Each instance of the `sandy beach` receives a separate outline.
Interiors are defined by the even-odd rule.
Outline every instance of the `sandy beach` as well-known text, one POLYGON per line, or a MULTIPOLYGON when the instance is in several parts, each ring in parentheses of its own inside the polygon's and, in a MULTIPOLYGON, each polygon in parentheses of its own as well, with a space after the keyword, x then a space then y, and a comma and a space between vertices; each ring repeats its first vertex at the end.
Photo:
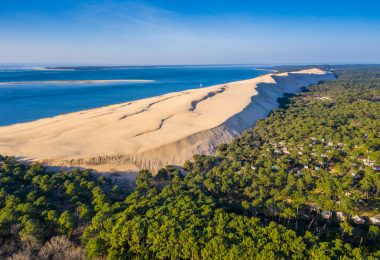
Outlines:
POLYGON ((294 93, 307 86, 326 80, 335 79, 334 74, 316 69, 312 69, 288 73, 269 74, 250 79, 204 88, 171 93, 151 98, 72 113, 15 125, 0 127, 0 155, 14 155, 29 161, 39 161, 54 166, 79 166, 105 172, 116 170, 121 171, 136 171, 144 167, 154 171, 167 164, 181 165, 195 154, 213 154, 217 146, 230 141, 245 130, 253 126, 257 120, 266 117, 270 111, 278 106, 277 99, 287 93, 294 93))
POLYGON ((20 81, 4 82, 0 82, 0 85, 16 85, 35 84, 96 84, 117 83, 151 83, 155 81, 153 80, 132 79, 116 79, 114 80, 63 80, 43 81, 20 81))

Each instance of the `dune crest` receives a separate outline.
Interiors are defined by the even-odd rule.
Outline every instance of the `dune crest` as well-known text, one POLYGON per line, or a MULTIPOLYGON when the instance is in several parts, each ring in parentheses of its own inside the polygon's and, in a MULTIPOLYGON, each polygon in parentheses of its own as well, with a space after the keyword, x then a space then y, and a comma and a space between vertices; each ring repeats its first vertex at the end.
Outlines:
POLYGON ((26 123, 0 127, 0 154, 21 156, 27 160, 40 161, 53 166, 77 166, 104 171, 135 171, 142 168, 155 170, 167 164, 181 165, 195 154, 213 154, 219 144, 228 142, 248 128, 253 127, 256 121, 267 116, 270 111, 278 106, 277 99, 287 93, 294 93, 305 87, 322 81, 335 79, 334 74, 317 69, 311 69, 288 73, 268 74, 251 79, 203 88, 171 93, 151 98, 67 114, 26 123))

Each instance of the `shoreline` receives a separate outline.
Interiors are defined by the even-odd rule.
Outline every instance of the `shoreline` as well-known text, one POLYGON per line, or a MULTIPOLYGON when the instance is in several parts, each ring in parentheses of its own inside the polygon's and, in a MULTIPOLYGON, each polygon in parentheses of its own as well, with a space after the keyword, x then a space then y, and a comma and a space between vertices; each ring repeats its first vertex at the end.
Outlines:
POLYGON ((131 79, 118 79, 114 80, 67 80, 37 81, 22 81, 16 82, 18 81, 8 82, 0 82, 0 85, 15 85, 36 84, 97 84, 118 83, 154 83, 155 81, 156 80, 151 80, 131 79))
POLYGON ((334 74, 315 69, 288 73, 266 74, 255 78, 202 88, 170 93, 155 97, 71 113, 15 125, 0 127, 0 154, 9 155, 18 155, 53 166, 92 168, 100 172, 125 171, 137 171, 144 168, 154 171, 168 164, 181 165, 195 154, 213 154, 220 144, 229 142, 245 130, 254 126, 257 120, 266 117, 278 104, 277 99, 287 93, 296 93, 302 88, 323 80, 335 80, 334 74))

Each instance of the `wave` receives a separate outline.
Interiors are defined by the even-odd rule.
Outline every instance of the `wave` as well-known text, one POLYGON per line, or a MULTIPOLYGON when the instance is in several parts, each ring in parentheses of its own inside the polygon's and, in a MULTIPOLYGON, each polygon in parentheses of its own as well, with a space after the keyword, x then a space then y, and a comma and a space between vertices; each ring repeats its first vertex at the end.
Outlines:
POLYGON ((34 67, 32 68, 31 69, 31 70, 40 71, 75 71, 75 69, 69 68, 57 68, 41 67, 34 67))
POLYGON ((24 72, 41 71, 75 71, 75 69, 69 69, 71 68, 64 69, 66 68, 58 69, 54 68, 36 67, 4 67, 0 66, 0 72, 6 72, 4 73, 13 72, 24 72))
POLYGON ((0 85, 16 85, 35 84, 97 84, 118 83, 151 83, 155 82, 155 80, 151 80, 133 79, 117 79, 113 80, 62 80, 42 81, 22 81, 4 82, 0 82, 0 85))

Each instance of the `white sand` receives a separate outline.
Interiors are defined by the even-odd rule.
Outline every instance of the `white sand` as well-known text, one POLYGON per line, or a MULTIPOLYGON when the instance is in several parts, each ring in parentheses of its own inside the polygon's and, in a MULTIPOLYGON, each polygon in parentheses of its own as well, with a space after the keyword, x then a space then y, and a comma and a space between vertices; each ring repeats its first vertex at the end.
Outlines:
POLYGON ((253 127, 257 119, 264 118, 273 109, 278 106, 277 99, 285 93, 294 93, 305 87, 323 80, 333 80, 335 75, 316 69, 288 73, 270 74, 247 80, 204 88, 171 93, 156 97, 67 114, 26 123, 0 127, 0 154, 21 156, 27 160, 41 161, 56 166, 78 166, 104 171, 118 170, 123 171, 135 171, 142 168, 155 170, 167 164, 181 165, 184 161, 192 158, 193 154, 213 154, 219 144, 228 142, 248 128, 253 127))
POLYGON ((0 85, 15 85, 34 84, 96 84, 117 83, 153 83, 154 81, 155 80, 151 80, 131 79, 117 79, 113 80, 65 80, 45 81, 24 81, 4 82, 0 82, 0 85))

